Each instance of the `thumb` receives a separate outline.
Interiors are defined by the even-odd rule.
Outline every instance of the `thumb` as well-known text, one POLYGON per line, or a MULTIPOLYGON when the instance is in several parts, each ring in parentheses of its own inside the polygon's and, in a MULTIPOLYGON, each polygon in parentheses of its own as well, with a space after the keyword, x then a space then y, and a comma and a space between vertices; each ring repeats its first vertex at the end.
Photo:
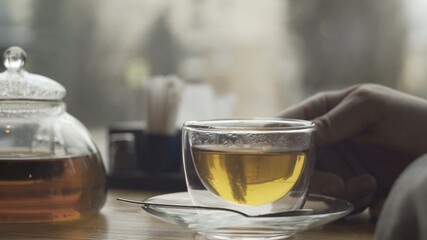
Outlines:
POLYGON ((354 91, 348 95, 332 109, 328 112, 318 117, 313 120, 316 126, 316 134, 318 146, 323 146, 333 144, 341 140, 350 138, 360 134, 366 132, 370 126, 379 121, 382 117, 381 110, 376 108, 374 100, 367 95, 363 89, 359 89, 354 91))

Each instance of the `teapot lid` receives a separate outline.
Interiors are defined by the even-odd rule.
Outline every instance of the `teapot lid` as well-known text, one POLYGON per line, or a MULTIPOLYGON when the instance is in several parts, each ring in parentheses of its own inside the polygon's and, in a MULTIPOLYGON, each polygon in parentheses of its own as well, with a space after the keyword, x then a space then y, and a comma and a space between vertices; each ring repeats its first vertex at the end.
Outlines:
POLYGON ((21 47, 9 47, 4 53, 4 66, 6 67, 6 71, 0 73, 0 100, 60 100, 65 96, 66 92, 65 88, 62 85, 51 79, 40 75, 30 73, 25 71, 24 67, 27 56, 26 52, 21 47))

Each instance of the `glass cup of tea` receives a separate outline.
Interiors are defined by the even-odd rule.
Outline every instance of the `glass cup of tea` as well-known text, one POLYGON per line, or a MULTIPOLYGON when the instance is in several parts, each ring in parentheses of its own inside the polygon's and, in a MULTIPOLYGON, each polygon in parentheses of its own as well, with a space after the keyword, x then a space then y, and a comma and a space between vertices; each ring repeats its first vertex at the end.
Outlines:
POLYGON ((309 178, 314 165, 315 125, 309 121, 290 119, 260 118, 252 118, 248 119, 224 119, 186 122, 183 127, 183 158, 186 181, 188 192, 194 205, 231 208, 245 213, 254 215, 295 210, 303 207, 308 194, 309 178))

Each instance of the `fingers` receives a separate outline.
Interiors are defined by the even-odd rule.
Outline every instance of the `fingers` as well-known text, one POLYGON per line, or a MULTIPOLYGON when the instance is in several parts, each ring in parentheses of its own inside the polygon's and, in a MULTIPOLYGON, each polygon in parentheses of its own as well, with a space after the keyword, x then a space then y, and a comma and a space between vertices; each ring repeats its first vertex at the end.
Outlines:
POLYGON ((372 111, 375 110, 369 104, 369 99, 364 98, 358 94, 354 94, 347 97, 326 113, 314 119, 313 121, 316 125, 316 129, 317 145, 322 146, 333 144, 341 140, 349 138, 359 134, 367 129, 371 123, 373 123, 377 117, 376 113, 372 111))
POLYGON ((360 175, 353 178, 349 180, 346 184, 346 199, 353 203, 355 208, 354 213, 360 212, 367 208, 372 202, 374 198, 377 188, 377 183, 374 177, 368 174, 363 174, 365 175, 360 175))
POLYGON ((345 184, 341 177, 335 174, 327 172, 319 171, 315 170, 312 174, 310 183, 309 192, 311 193, 324 195, 339 198, 343 198, 344 196, 345 188, 345 184))
POLYGON ((362 161, 368 157, 364 154, 369 154, 366 148, 362 145, 357 145, 348 141, 342 141, 331 146, 316 149, 316 169, 322 171, 330 172, 336 174, 341 177, 345 181, 347 181, 355 176, 364 174, 368 173, 368 172, 362 161))
POLYGON ((364 120, 362 123, 358 120, 365 115, 359 113, 364 109, 360 109, 359 102, 355 99, 348 100, 349 95, 360 87, 356 85, 343 90, 326 92, 315 95, 303 102, 285 110, 279 114, 279 117, 312 120, 316 125, 317 146, 322 146, 334 143, 357 132, 362 130, 364 125, 366 125, 364 120))
POLYGON ((335 91, 330 91, 317 94, 313 96, 298 104, 286 109, 277 115, 278 117, 287 118, 291 118, 308 120, 312 120, 326 113, 332 109, 348 95, 358 87, 357 85, 343 90, 335 91))
POLYGON ((310 193, 320 194, 333 197, 345 199, 351 202, 354 206, 354 213, 360 212, 367 208, 372 202, 377 188, 377 184, 375 178, 368 174, 359 175, 350 179, 345 183, 342 178, 335 174, 327 172, 319 171, 314 171, 310 183, 310 187, 309 189, 310 193))
POLYGON ((316 141, 318 146, 323 146, 332 144, 344 139, 356 136, 368 130, 369 126, 378 121, 382 117, 381 113, 383 109, 375 105, 380 102, 373 93, 376 90, 371 86, 356 85, 340 91, 333 91, 318 94, 297 105, 286 110, 279 114, 279 117, 296 118, 311 120, 316 124, 316 141))
POLYGON ((379 217, 383 208, 385 202, 385 198, 382 198, 378 199, 374 199, 370 206, 369 212, 373 220, 377 220, 379 217))

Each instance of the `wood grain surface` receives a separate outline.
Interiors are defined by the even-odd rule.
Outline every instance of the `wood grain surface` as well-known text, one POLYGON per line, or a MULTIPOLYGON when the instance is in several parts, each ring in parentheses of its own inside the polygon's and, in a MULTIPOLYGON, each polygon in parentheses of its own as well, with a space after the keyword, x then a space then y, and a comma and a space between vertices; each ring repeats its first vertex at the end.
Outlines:
MULTIPOLYGON (((169 240, 194 239, 195 233, 177 226, 163 222, 142 211, 138 206, 127 205, 117 201, 116 197, 122 197, 136 199, 143 199, 152 196, 164 193, 162 192, 139 191, 121 190, 113 189, 109 190, 107 202, 99 214, 73 221, 55 223, 11 224, 0 224, 0 240, 6 239, 17 240, 36 239, 71 239, 75 240, 82 239, 99 239, 118 240, 122 239, 130 240, 134 239, 169 240)), ((333 240, 372 240, 375 225, 370 221, 366 212, 358 215, 298 234, 293 240, 320 240, 324 239, 333 240)))

